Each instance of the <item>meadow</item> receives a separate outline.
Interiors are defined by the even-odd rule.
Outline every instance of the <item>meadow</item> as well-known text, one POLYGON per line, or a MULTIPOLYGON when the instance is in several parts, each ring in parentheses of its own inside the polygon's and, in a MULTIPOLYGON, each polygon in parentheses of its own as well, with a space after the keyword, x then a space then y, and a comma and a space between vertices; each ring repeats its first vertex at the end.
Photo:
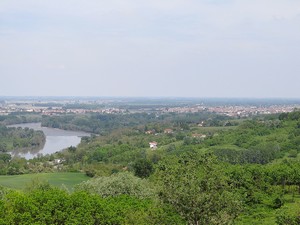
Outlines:
POLYGON ((50 183, 48 184, 58 187, 63 187, 65 186, 71 192, 74 186, 74 185, 78 184, 89 179, 91 179, 83 173, 79 173, 67 172, 65 173, 43 173, 35 174, 13 175, 4 175, 0 176, 0 185, 6 187, 14 189, 21 190, 27 187, 33 183, 33 182, 40 181, 45 181, 50 183))

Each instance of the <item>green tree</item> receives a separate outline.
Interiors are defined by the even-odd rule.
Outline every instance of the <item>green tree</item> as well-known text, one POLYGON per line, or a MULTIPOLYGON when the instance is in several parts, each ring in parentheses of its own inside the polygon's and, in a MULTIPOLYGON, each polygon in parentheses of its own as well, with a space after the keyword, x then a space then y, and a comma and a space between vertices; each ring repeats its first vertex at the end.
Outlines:
POLYGON ((174 206, 176 210, 192 224, 229 224, 237 215, 240 209, 241 205, 239 200, 239 196, 236 196, 231 189, 228 183, 228 179, 222 171, 220 164, 215 157, 209 154, 201 155, 194 153, 190 153, 177 157, 169 158, 159 163, 157 171, 155 175, 158 183, 161 187, 161 194, 164 201, 174 206))
POLYGON ((135 175, 141 178, 146 178, 150 176, 152 174, 153 170, 153 166, 151 161, 146 159, 138 159, 133 165, 133 167, 135 175))
POLYGON ((6 153, 0 153, 0 160, 1 160, 6 163, 10 161, 12 157, 11 156, 10 154, 6 153))
POLYGON ((284 162, 273 164, 268 165, 267 170, 267 172, 269 176, 272 180, 273 184, 280 185, 281 185, 283 190, 285 190, 286 184, 291 183, 293 180, 294 175, 293 170, 290 164, 288 161, 284 161, 284 162))

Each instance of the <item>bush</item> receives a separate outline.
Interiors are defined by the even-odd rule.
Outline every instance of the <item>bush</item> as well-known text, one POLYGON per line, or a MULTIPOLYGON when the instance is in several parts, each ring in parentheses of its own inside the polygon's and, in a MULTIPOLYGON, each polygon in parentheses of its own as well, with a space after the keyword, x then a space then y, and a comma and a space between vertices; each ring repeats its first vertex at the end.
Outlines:
POLYGON ((156 198, 156 191, 150 187, 150 183, 146 180, 136 177, 132 174, 128 172, 123 172, 121 173, 114 174, 108 177, 101 177, 92 179, 84 182, 76 186, 75 185, 75 190, 86 191, 92 193, 97 194, 105 198, 106 197, 125 195, 133 196, 141 199, 156 198))

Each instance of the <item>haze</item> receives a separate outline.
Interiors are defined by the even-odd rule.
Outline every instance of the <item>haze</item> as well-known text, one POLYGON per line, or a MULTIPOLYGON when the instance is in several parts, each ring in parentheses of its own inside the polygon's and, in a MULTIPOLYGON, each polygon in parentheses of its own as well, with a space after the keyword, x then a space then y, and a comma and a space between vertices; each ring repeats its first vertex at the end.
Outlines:
POLYGON ((0 96, 149 96, 208 97, 300 98, 299 86, 300 80, 300 1, 294 0, 158 0, 147 1, 127 0, 112 0, 108 1, 96 0, 42 0, 0 0, 0 96))

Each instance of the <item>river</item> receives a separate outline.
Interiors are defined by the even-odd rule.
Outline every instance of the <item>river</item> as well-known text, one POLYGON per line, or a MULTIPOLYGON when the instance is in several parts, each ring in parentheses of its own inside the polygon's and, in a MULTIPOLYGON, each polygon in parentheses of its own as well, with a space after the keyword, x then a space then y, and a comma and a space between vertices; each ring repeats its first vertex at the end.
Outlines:
POLYGON ((8 126, 9 127, 19 127, 23 128, 27 127, 35 130, 39 130, 43 131, 46 137, 46 141, 44 146, 42 149, 32 150, 29 151, 25 153, 26 152, 20 152, 14 151, 13 150, 12 155, 18 155, 27 159, 31 159, 35 157, 39 154, 43 154, 43 155, 55 153, 55 152, 60 151, 71 146, 76 146, 80 143, 81 139, 81 137, 86 136, 90 136, 90 134, 84 132, 72 131, 68 131, 60 129, 44 127, 41 126, 41 123, 25 123, 23 124, 16 124, 8 126))

